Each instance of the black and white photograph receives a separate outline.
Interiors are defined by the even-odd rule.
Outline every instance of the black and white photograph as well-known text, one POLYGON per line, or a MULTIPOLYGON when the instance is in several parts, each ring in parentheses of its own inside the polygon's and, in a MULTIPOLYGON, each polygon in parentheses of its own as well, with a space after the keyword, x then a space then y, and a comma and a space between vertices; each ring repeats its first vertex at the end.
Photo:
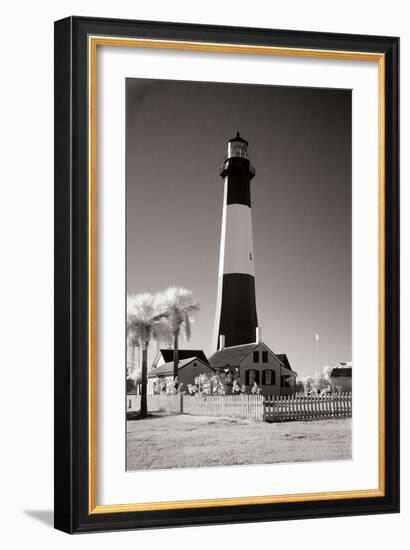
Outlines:
POLYGON ((70 2, 36 1, 3 4, 1 114, 2 141, 1 268, 1 458, 2 528, 0 546, 7 550, 89 550, 94 541, 98 549, 175 550, 252 550, 258 546, 295 550, 402 549, 410 521, 410 433, 401 419, 410 418, 410 368, 410 261, 409 110, 400 97, 408 98, 410 38, 406 3, 345 0, 336 6, 325 0, 277 2, 235 0, 231 2, 74 0, 70 2))
POLYGON ((352 128, 352 90, 133 78, 126 78, 126 326, 124 330, 127 352, 124 361, 126 396, 126 471, 351 460, 352 456, 352 128))

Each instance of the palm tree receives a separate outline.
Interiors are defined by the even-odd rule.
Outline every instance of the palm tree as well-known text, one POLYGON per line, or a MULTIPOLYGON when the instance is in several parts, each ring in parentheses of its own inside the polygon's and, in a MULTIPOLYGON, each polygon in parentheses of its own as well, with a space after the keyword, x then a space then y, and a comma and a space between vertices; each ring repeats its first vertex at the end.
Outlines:
POLYGON ((198 302, 194 300, 193 295, 191 291, 181 287, 170 287, 162 293, 162 302, 166 304, 167 312, 167 320, 173 341, 173 360, 174 364, 173 375, 175 380, 178 375, 179 353, 179 338, 182 327, 184 330, 186 340, 189 341, 191 334, 191 324, 193 320, 194 314, 198 311, 200 307, 198 302))
POLYGON ((127 302, 127 335, 132 336, 134 342, 137 341, 142 351, 141 388, 141 417, 147 416, 147 351, 152 338, 162 340, 169 330, 164 322, 168 315, 166 306, 161 295, 155 295, 148 293, 128 295, 127 302))

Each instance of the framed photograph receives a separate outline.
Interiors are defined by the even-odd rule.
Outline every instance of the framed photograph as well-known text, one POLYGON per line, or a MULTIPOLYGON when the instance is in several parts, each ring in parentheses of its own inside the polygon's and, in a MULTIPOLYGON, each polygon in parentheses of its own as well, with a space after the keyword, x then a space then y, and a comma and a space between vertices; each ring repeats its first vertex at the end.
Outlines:
POLYGON ((55 527, 68 533, 399 512, 399 171, 398 118, 399 38, 71 17, 55 23, 55 527))

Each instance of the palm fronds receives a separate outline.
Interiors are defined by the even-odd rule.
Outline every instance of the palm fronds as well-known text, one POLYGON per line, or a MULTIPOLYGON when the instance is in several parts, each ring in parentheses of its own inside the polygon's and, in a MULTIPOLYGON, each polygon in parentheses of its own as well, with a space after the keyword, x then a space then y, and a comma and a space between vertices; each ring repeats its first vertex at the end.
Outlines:
POLYGON ((199 309, 199 303, 194 299, 191 291, 181 287, 174 286, 156 294, 147 293, 127 295, 127 341, 134 346, 139 346, 142 350, 142 376, 141 413, 143 417, 147 412, 147 402, 146 398, 147 384, 147 349, 152 339, 156 340, 159 344, 163 343, 167 345, 173 342, 174 348, 174 380, 178 374, 178 342, 181 329, 183 329, 187 340, 191 338, 191 325, 194 320, 194 315, 199 309))
POLYGON ((166 335, 165 322, 168 316, 166 305, 159 294, 144 293, 138 294, 128 295, 127 302, 127 335, 142 347, 147 346, 152 338, 163 337, 166 335))
POLYGON ((179 334, 182 327, 184 330, 186 339, 189 340, 191 336, 191 323, 194 322, 194 318, 195 314, 200 308, 199 302, 195 300, 191 291, 182 287, 172 286, 161 293, 161 300, 165 305, 168 312, 168 318, 167 318, 172 334, 179 334))

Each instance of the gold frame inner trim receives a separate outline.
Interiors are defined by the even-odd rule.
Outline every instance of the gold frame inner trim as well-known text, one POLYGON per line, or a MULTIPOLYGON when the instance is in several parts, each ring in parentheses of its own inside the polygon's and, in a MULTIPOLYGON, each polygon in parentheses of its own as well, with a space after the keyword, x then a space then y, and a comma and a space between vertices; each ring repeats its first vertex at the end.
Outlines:
POLYGON ((89 246, 88 262, 89 304, 88 327, 89 346, 88 363, 89 395, 88 450, 89 462, 88 475, 89 514, 96 514, 232 506, 274 503, 299 502, 381 497, 385 495, 385 57, 382 53, 293 48, 217 43, 96 36, 90 35, 88 39, 88 123, 89 131, 88 188, 89 210, 88 242, 89 246), (343 60, 374 61, 378 63, 378 214, 379 221, 378 232, 378 313, 379 353, 378 379, 378 489, 338 491, 281 495, 255 496, 224 498, 97 505, 97 397, 96 393, 97 359, 96 327, 97 315, 96 291, 97 285, 97 233, 96 229, 97 217, 97 141, 96 115, 97 87, 97 46, 111 46, 182 50, 295 57, 327 58, 343 60))

